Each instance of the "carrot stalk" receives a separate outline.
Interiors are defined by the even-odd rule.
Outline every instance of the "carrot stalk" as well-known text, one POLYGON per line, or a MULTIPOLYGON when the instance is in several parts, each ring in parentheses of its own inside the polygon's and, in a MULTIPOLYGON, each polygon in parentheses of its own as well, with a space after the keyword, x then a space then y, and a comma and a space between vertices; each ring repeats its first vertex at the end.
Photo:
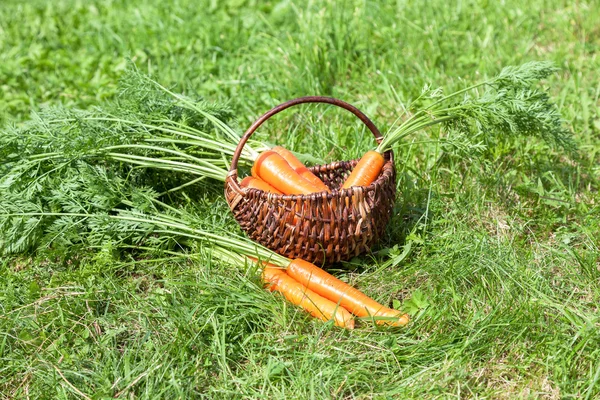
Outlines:
POLYGON ((252 168, 252 176, 259 178, 268 183, 275 188, 285 194, 309 194, 322 191, 297 173, 287 162, 282 156, 272 151, 265 151, 257 158, 252 168))
POLYGON ((262 277, 269 290, 280 292, 287 300, 309 312, 311 315, 324 321, 334 320, 336 326, 344 327, 350 329, 354 329, 354 320, 350 313, 341 306, 323 297, 302 285, 292 278, 282 269, 270 266, 266 266, 263 271, 262 277))
POLYGON ((273 147, 271 150, 282 156, 288 163, 298 174, 304 178, 320 189, 320 191, 330 191, 329 187, 326 186, 321 179, 320 179, 309 170, 292 152, 280 146, 273 147))
POLYGON ((386 320, 378 320, 376 324, 394 326, 402 326, 407 324, 409 320, 408 315, 384 306, 370 298, 363 293, 311 263, 300 259, 295 259, 287 266, 286 270, 287 274, 301 284, 314 292, 335 303, 340 305, 353 314, 359 317, 389 317, 393 319, 386 320))
POLYGON ((270 185, 261 179, 249 176, 241 180, 240 187, 253 188, 258 189, 267 192, 278 194, 283 194, 281 192, 270 185))
POLYGON ((376 180, 380 173, 385 161, 381 153, 371 150, 364 154, 352 171, 351 173, 342 186, 342 190, 354 186, 367 186, 376 180))

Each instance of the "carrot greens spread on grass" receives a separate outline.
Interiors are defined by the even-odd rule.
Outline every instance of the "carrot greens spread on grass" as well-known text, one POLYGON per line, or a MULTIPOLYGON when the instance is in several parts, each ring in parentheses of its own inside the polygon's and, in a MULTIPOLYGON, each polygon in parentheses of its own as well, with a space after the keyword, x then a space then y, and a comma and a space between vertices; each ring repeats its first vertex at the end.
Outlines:
MULTIPOLYGON (((290 266, 297 272, 307 268, 321 269, 301 260, 289 260, 235 233, 211 226, 204 215, 190 214, 180 209, 190 202, 194 191, 191 185, 200 182, 194 176, 222 181, 226 175, 227 161, 239 137, 220 119, 226 117, 226 110, 203 103, 195 103, 171 92, 133 70, 133 75, 148 92, 125 89, 116 104, 86 112, 51 109, 24 127, 8 131, 2 138, 6 161, 1 165, 5 174, 0 180, 0 228, 4 232, 0 239, 0 250, 5 254, 62 247, 67 251, 66 257, 83 248, 100 248, 111 242, 114 248, 129 249, 134 255, 152 248, 185 257, 191 242, 198 242, 218 255, 229 254, 228 260, 239 260, 233 264, 240 268, 239 255, 246 261, 256 258, 278 266, 280 271, 265 268, 262 279, 267 279, 271 289, 280 292, 289 300, 323 321, 333 320, 339 327, 354 328, 354 320, 349 311, 339 304, 349 298, 353 305, 352 312, 359 317, 372 318, 377 324, 401 326, 408 322, 407 316, 373 301, 350 286, 332 278, 300 283, 284 270, 290 266), (124 107, 130 101, 136 102, 136 107, 124 107), (160 176, 155 175, 155 169, 161 170, 160 176)), ((246 166, 258 154, 248 147, 246 166)), ((331 276, 323 270, 321 276, 331 276)))
MULTIPOLYGON (((13 187, 21 182, 33 190, 51 175, 56 175, 59 171, 80 161, 90 164, 104 164, 113 160, 116 166, 124 163, 168 171, 173 181, 179 182, 166 190, 175 191, 207 178, 224 181, 227 173, 228 163, 240 138, 227 123, 234 121, 231 112, 226 106, 188 98, 170 91, 132 67, 121 81, 121 91, 117 101, 83 111, 56 107, 44 109, 33 115, 32 120, 19 127, 7 127, 0 137, 0 170, 3 174, 2 181, 10 183, 13 187)), ((244 149, 240 161, 241 166, 250 166, 261 151, 269 148, 258 141, 251 141, 244 149)))
MULTIPOLYGON (((184 188, 190 189, 207 178, 223 182, 227 174, 228 161, 241 137, 227 124, 234 119, 227 107, 178 95, 131 67, 121 82, 120 96, 115 102, 86 111, 50 108, 35 114, 32 120, 20 127, 6 128, 0 138, 0 189, 0 211, 5 214, 34 212, 30 218, 3 218, 0 227, 7 233, 1 237, 0 248, 5 254, 35 248, 35 242, 50 228, 60 237, 64 236, 60 229, 38 215, 61 213, 105 213, 130 205, 123 200, 134 193, 152 194, 153 200, 164 195, 175 207, 179 201, 189 201, 184 188), (158 180, 154 169, 163 170, 158 180), (134 182, 124 190, 123 182, 134 182), (104 189, 110 183, 115 192, 104 189)), ((556 70, 550 63, 532 62, 518 67, 505 67, 497 76, 448 95, 428 88, 411 104, 409 117, 387 133, 375 151, 368 152, 367 159, 388 150, 412 133, 441 123, 446 131, 455 132, 475 148, 490 135, 531 135, 568 149, 574 148, 570 133, 562 125, 559 113, 543 91, 533 88, 539 81, 556 70)), ((259 141, 250 141, 242 153, 241 164, 247 168, 253 165, 256 175, 261 176, 265 155, 277 156, 303 184, 298 193, 322 190, 300 175, 303 165, 292 158, 293 167, 281 156, 259 141)), ((377 162, 362 160, 347 180, 351 183, 358 176, 357 184, 364 185, 377 176, 377 162), (363 171, 370 168, 366 181, 363 171)), ((268 182, 285 193, 283 186, 268 182)))
MULTIPOLYGON (((230 260, 258 258, 267 262, 262 277, 269 286, 319 319, 332 320, 340 327, 354 328, 350 313, 362 318, 375 318, 379 324, 401 326, 408 322, 408 317, 375 301, 314 265, 301 260, 288 260, 244 238, 220 229, 212 229, 202 222, 177 208, 190 199, 184 189, 205 179, 225 181, 229 160, 240 138, 224 121, 231 117, 225 107, 192 100, 173 92, 132 68, 119 98, 113 105, 88 111, 48 109, 24 127, 9 129, 0 139, 3 158, 0 201, 0 250, 6 254, 61 244, 67 246, 101 246, 104 241, 113 240, 120 246, 158 246, 170 251, 186 247, 185 242, 195 239, 230 260), (153 170, 163 170, 157 184, 153 170)), ((506 68, 494 78, 448 95, 427 88, 413 104, 417 106, 412 115, 385 136, 375 151, 369 151, 352 172, 342 188, 368 184, 377 177, 383 164, 382 154, 410 134, 439 123, 447 130, 471 136, 470 140, 484 139, 488 134, 521 134, 537 136, 566 148, 573 148, 570 134, 563 129, 559 115, 545 93, 532 89, 532 85, 555 70, 548 63, 529 63, 517 68, 506 68)), ((274 193, 308 194, 329 189, 286 149, 277 147, 273 150, 253 140, 242 155, 242 165, 250 167, 256 183, 250 177, 243 180, 242 187, 260 187, 274 193)))

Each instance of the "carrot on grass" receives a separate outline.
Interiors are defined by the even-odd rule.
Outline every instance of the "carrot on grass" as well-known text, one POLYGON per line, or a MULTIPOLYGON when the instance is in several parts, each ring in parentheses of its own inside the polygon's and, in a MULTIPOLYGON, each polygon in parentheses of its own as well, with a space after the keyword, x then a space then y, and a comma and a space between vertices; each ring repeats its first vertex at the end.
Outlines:
POLYGON ((377 151, 371 150, 364 154, 352 171, 351 173, 342 186, 342 190, 354 186, 368 186, 377 179, 385 162, 383 155, 377 151))
MULTIPOLYGON (((300 286, 304 292, 320 296, 329 301, 337 307, 349 312, 359 317, 385 317, 376 321, 377 324, 391 326, 405 326, 409 321, 408 315, 384 306, 370 298, 361 292, 311 263, 300 259, 295 259, 290 262, 285 269, 280 268, 274 264, 261 262, 264 267, 262 277, 264 282, 271 291, 278 290, 277 283, 280 278, 290 278, 300 286)), ((247 257, 255 262, 259 262, 256 258, 247 257)))
POLYGON ((330 191, 329 187, 326 186, 321 179, 320 179, 307 168, 292 152, 280 146, 273 147, 271 150, 282 156, 295 171, 302 177, 310 182, 317 187, 322 191, 330 191))
POLYGON ((261 179, 250 176, 243 178, 240 184, 241 187, 252 188, 258 189, 267 192, 278 194, 282 194, 282 192, 276 189, 261 179))
MULTIPOLYGON (((268 263, 262 263, 264 266, 261 276, 263 282, 266 288, 270 291, 274 291, 276 287, 277 282, 281 274, 285 274, 285 270, 283 269, 268 263)), ((258 260, 249 256, 249 258, 256 262, 258 260)))
POLYGON ((311 314, 311 315, 324 321, 328 321, 333 319, 336 325, 350 329, 354 329, 354 320, 350 313, 341 306, 323 297, 302 285, 292 278, 283 270, 279 268, 267 265, 263 270, 262 278, 269 290, 280 292, 289 301, 295 305, 300 306, 311 314))
POLYGON ((359 317, 389 317, 389 319, 376 320, 377 324, 393 326, 402 326, 407 324, 409 320, 408 315, 384 306, 372 299, 353 287, 335 277, 313 264, 300 259, 295 259, 287 266, 286 271, 288 275, 304 286, 327 299, 342 306, 353 314, 359 317))
POLYGON ((259 178, 268 183, 275 188, 285 194, 309 194, 323 191, 305 179, 296 172, 281 155, 269 150, 261 153, 254 163, 252 170, 252 176, 259 178))

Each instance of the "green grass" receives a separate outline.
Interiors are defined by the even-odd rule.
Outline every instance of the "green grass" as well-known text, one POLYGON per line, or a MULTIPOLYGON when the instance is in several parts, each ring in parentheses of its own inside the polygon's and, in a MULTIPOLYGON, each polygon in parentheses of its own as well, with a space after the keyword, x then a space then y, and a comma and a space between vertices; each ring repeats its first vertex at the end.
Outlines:
MULTIPOLYGON (((405 330, 377 329, 364 324, 350 333, 315 320, 261 288, 255 269, 236 269, 212 260, 202 248, 194 260, 157 255, 140 259, 107 245, 66 257, 54 250, 6 257, 0 261, 0 398, 196 398, 597 398, 600 394, 600 241, 600 110, 600 8, 593 2, 548 1, 464 2, 330 2, 188 1, 61 1, 4 2, 0 10, 0 123, 21 125, 35 111, 50 105, 87 108, 113 98, 130 56, 139 68, 182 93, 228 103, 237 118, 236 129, 241 132, 260 114, 278 103, 300 95, 333 95, 359 106, 386 132, 403 112, 403 106, 419 94, 424 84, 443 85, 448 92, 497 73, 501 67, 533 60, 553 60, 562 70, 544 83, 576 137, 579 154, 565 154, 533 139, 496 138, 479 157, 462 155, 434 143, 417 143, 397 148, 399 200, 386 235, 375 253, 332 268, 333 272, 381 302, 408 310, 415 319, 405 330), (397 245, 400 252, 407 242, 412 246, 409 255, 394 268, 382 268, 381 250, 397 245)), ((372 144, 367 131, 348 114, 323 106, 304 106, 280 115, 260 129, 261 138, 329 160, 355 158, 372 144)), ((190 192, 196 210, 219 226, 234 227, 217 182, 204 193, 190 192)), ((414 135, 415 143, 432 139, 436 130, 414 135)))

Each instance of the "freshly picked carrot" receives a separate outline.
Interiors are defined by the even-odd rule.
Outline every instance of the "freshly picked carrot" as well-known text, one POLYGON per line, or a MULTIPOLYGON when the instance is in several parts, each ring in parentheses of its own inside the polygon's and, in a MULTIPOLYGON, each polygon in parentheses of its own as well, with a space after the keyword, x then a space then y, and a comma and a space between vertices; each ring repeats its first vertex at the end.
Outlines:
POLYGON ((337 326, 349 329, 354 329, 354 320, 351 314, 341 306, 323 297, 302 285, 292 278, 283 270, 279 268, 270 266, 266 266, 263 271, 262 277, 269 290, 280 292, 289 301, 293 304, 301 307, 310 313, 311 315, 324 321, 334 320, 337 326))
POLYGON ((258 189, 266 192, 278 194, 283 194, 281 192, 259 178, 251 177, 253 176, 248 176, 243 179, 240 183, 240 187, 253 188, 258 189))
POLYGON ((266 182, 278 190, 285 194, 309 194, 323 191, 304 178, 294 170, 282 156, 271 150, 261 153, 254 163, 252 170, 252 176, 259 178, 266 182))
POLYGON ((316 187, 320 189, 320 191, 325 191, 329 192, 331 190, 323 182, 323 181, 316 176, 290 151, 280 146, 273 147, 271 150, 281 155, 296 172, 305 179, 312 183, 316 187))
MULTIPOLYGON (((272 263, 260 261, 255 257, 247 255, 244 257, 263 267, 261 275, 262 280, 267 290, 280 292, 286 299, 295 305, 299 306, 315 317, 325 321, 334 320, 337 326, 350 329, 354 329, 354 320, 351 314, 341 306, 323 297, 304 286, 288 275, 284 269, 272 263)), ((217 257, 230 261, 236 257, 222 251, 217 251, 217 257)), ((282 257, 278 257, 274 261, 280 263, 279 259, 284 260, 288 260, 282 257)))
MULTIPOLYGON (((290 261, 284 269, 270 263, 262 263, 264 267, 262 277, 266 285, 272 290, 277 290, 277 280, 281 277, 289 278, 296 282, 312 299, 312 293, 322 297, 336 306, 359 317, 369 317, 374 318, 377 324, 389 326, 405 326, 409 321, 408 315, 384 306, 358 290, 311 263, 300 259, 295 259, 290 261)), ((282 292, 289 300, 299 305, 297 298, 293 301, 297 288, 291 281, 286 280, 288 286, 278 286, 282 290, 293 290, 287 295, 282 292)), ((259 261, 253 257, 249 257, 254 263, 259 261)), ((323 310, 332 310, 330 304, 323 310)), ((282 263, 278 259, 276 263, 282 263)))
POLYGON ((342 190, 354 186, 367 186, 376 180, 385 162, 383 155, 380 152, 371 150, 366 153, 360 160, 342 186, 342 190))
POLYGON ((359 317, 388 317, 385 319, 377 320, 376 323, 381 325, 398 326, 403 326, 407 324, 409 320, 408 315, 402 313, 384 306, 372 299, 353 287, 335 277, 313 264, 300 259, 295 259, 287 266, 286 270, 287 274, 304 286, 327 299, 342 306, 353 314, 359 317))
MULTIPOLYGON (((264 266, 261 276, 263 282, 266 288, 270 291, 275 291, 277 283, 281 275, 285 274, 285 270, 272 264, 266 263, 262 263, 264 266)), ((256 262, 258 262, 257 258, 247 257, 256 262)))

